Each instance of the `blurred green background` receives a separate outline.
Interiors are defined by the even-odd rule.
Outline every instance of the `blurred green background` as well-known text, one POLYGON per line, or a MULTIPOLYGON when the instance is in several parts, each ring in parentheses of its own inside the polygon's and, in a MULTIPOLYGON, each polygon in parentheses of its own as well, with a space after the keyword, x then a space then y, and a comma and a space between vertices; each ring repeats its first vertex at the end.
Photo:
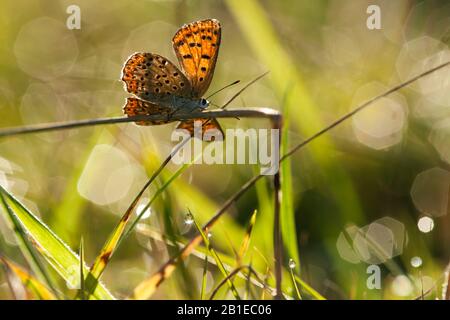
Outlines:
MULTIPOLYGON (((123 115, 122 108, 127 95, 119 78, 124 60, 135 51, 154 52, 176 61, 171 44, 171 37, 182 24, 213 17, 222 23, 222 43, 210 92, 238 79, 246 83, 267 70, 270 74, 246 90, 230 107, 271 107, 285 112, 288 144, 293 146, 358 105, 394 85, 450 59, 450 3, 446 1, 305 1, 202 1, 198 0, 148 1, 49 1, 6 0, 0 3, 0 127, 123 115), (370 30, 366 25, 368 5, 377 4, 381 10, 381 29, 370 30), (78 5, 81 10, 81 30, 69 30, 66 26, 69 5, 78 5)), ((450 258, 450 71, 447 67, 380 101, 295 154, 290 161, 291 174, 282 181, 292 191, 283 195, 285 223, 295 218, 295 224, 284 225, 284 291, 295 296, 287 267, 290 258, 296 262, 295 273, 327 299, 410 299, 428 291, 427 298, 441 298, 444 270, 450 258), (373 289, 367 287, 367 267, 374 264, 381 269, 381 287, 373 289)), ((88 264, 94 260, 108 236, 138 191, 173 147, 170 137, 174 125, 139 127, 131 123, 4 138, 0 139, 0 182, 76 251, 83 236, 88 264)), ((118 298, 128 296, 135 286, 159 268, 172 253, 164 243, 153 240, 144 231, 148 227, 163 233, 169 222, 180 237, 191 238, 196 231, 183 222, 188 207, 200 222, 204 222, 258 170, 248 165, 194 165, 182 174, 152 206, 150 216, 143 219, 137 230, 119 249, 102 277, 104 282, 118 298)), ((212 244, 222 255, 231 257, 242 241, 249 218, 254 209, 259 209, 247 258, 262 275, 273 266, 271 178, 264 178, 236 204, 212 231, 212 244)), ((198 298, 203 270, 203 261, 192 256, 171 278, 163 283, 154 297, 164 299, 198 298)), ((1 217, 0 253, 26 266, 10 229, 1 217)), ((267 121, 250 119, 220 121, 225 128, 268 127, 267 121)), ((221 279, 221 274, 212 266, 208 274, 208 293, 221 279)), ((0 271, 0 299, 12 298, 4 274, 0 271)), ((230 88, 211 99, 220 106, 238 89, 230 88)), ((245 281, 236 281, 238 290, 245 290, 245 281)), ((231 298, 224 289, 218 297, 231 298)), ((170 164, 167 172, 174 171, 177 166, 170 164)), ((149 200, 154 187, 144 196, 149 200)))

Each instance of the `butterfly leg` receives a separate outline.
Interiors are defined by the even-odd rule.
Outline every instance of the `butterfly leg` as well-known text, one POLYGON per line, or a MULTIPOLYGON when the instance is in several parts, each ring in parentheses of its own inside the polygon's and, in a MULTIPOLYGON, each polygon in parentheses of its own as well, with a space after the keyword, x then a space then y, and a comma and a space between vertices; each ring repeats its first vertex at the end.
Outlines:
POLYGON ((167 122, 170 122, 171 119, 174 114, 174 111, 170 111, 172 112, 168 112, 167 115, 167 122))
POLYGON ((182 108, 180 107, 179 107, 175 109, 168 114, 168 120, 171 120, 174 115, 182 108))

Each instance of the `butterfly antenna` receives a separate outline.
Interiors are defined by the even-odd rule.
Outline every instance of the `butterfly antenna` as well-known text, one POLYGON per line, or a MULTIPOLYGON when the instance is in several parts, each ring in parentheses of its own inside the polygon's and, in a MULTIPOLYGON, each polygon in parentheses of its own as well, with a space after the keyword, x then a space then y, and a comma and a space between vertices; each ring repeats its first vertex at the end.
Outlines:
POLYGON ((225 89, 237 84, 241 81, 239 80, 237 80, 223 87, 211 94, 207 97, 205 98, 208 99, 218 93, 225 89))
POLYGON ((269 71, 268 71, 257 77, 253 80, 251 81, 247 84, 227 101, 221 108, 222 109, 224 109, 235 99, 245 90, 250 86, 263 77, 269 73, 269 71))

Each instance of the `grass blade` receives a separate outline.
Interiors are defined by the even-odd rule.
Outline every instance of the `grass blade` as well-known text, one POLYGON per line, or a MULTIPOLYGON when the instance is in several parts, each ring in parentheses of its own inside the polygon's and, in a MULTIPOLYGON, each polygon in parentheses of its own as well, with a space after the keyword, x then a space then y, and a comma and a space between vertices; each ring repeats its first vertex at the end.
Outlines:
POLYGON ((85 300, 86 299, 85 292, 85 280, 83 266, 85 265, 84 258, 84 249, 83 238, 81 238, 79 251, 80 263, 79 271, 80 273, 80 296, 81 300, 85 300))
POLYGON ((270 232, 267 232, 264 230, 273 229, 273 196, 271 193, 266 179, 261 179, 255 183, 255 188, 258 206, 258 224, 254 225, 253 238, 254 243, 258 243, 258 247, 261 251, 266 253, 273 252, 273 247, 272 236, 270 232))
POLYGON ((245 255, 248 249, 252 232, 254 226, 256 221, 257 211, 255 209, 250 219, 248 226, 238 253, 238 264, 241 264, 242 259, 245 255))
POLYGON ((35 277, 29 273, 26 269, 11 261, 5 257, 0 256, 0 261, 7 269, 15 274, 21 281, 25 288, 37 298, 41 300, 56 300, 57 298, 46 286, 35 277))
MULTIPOLYGON (((297 236, 295 216, 294 202, 291 161, 290 159, 281 162, 280 166, 281 174, 281 188, 283 196, 283 200, 281 204, 281 229, 284 247, 285 247, 290 258, 299 261, 298 243, 297 236)), ((289 109, 284 107, 285 112, 284 125, 281 143, 281 154, 286 153, 289 149, 288 145, 289 115, 288 117, 289 109)), ((300 266, 300 262, 296 265, 300 266)))
POLYGON ((34 247, 22 225, 17 217, 14 213, 4 197, 2 192, 0 192, 0 197, 2 205, 5 210, 7 214, 7 218, 11 223, 17 240, 19 244, 19 248, 30 266, 39 279, 49 286, 56 295, 57 292, 55 282, 50 276, 47 270, 39 258, 39 254, 36 247, 34 247))
MULTIPOLYGON (((33 245, 49 264, 66 282, 71 287, 77 287, 79 283, 79 269, 80 261, 78 256, 50 229, 23 205, 12 195, 2 187, 0 185, 0 193, 4 207, 9 219, 18 222, 26 234, 33 245)), ((103 284, 100 284, 93 293, 93 299, 114 299, 110 292, 105 288, 103 284)), ((84 265, 84 271, 88 274, 88 269, 84 265)))

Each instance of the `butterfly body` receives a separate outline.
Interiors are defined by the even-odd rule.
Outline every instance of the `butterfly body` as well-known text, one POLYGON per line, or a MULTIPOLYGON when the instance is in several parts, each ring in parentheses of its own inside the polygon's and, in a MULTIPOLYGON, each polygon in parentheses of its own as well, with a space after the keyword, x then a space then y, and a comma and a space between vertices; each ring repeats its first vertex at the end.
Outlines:
POLYGON ((178 112, 178 111, 186 113, 187 112, 200 111, 206 109, 209 105, 209 101, 203 98, 199 99, 191 99, 183 97, 176 96, 172 96, 167 99, 158 101, 161 105, 168 108, 173 109, 174 112, 178 112))
MULTIPOLYGON (((170 116, 177 112, 184 113, 204 110, 210 103, 202 97, 208 88, 213 76, 220 43, 221 31, 220 23, 214 19, 208 19, 185 25, 178 30, 172 40, 173 47, 181 66, 181 70, 166 58, 157 54, 139 52, 130 56, 126 62, 122 71, 122 79, 125 84, 125 89, 134 96, 127 98, 127 103, 124 108, 124 112, 129 116, 158 114, 167 115, 167 120, 157 121, 138 121, 137 125, 145 125, 160 124, 170 122, 170 116)), ((200 119, 203 124, 203 131, 214 128, 222 131, 219 125, 215 119, 200 119)), ((192 135, 194 131, 193 121, 184 121, 179 124, 178 128, 187 129, 192 135)))

